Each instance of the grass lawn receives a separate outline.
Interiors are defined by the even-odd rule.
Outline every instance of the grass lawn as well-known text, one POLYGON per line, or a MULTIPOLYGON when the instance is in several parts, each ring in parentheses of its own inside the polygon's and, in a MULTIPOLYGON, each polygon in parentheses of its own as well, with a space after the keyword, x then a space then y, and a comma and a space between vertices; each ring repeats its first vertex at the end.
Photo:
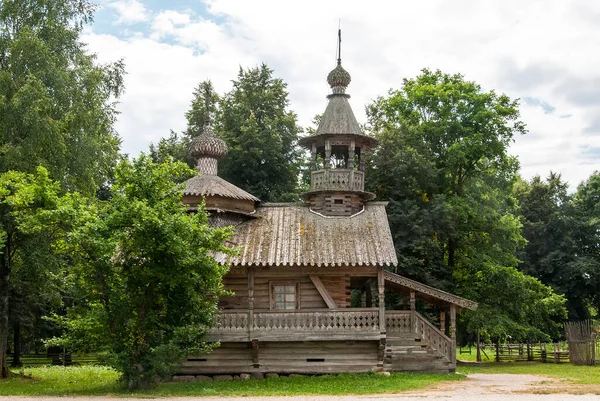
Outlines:
POLYGON ((600 366, 575 366, 567 363, 563 364, 528 362, 506 362, 502 363, 486 363, 477 365, 457 366, 457 372, 464 374, 482 373, 493 374, 499 373, 508 374, 528 374, 546 376, 561 379, 573 384, 582 385, 598 385, 600 382, 600 366))
POLYGON ((273 379, 204 383, 160 383, 151 389, 131 393, 121 388, 117 381, 119 374, 112 369, 97 366, 65 367, 47 367, 25 368, 22 373, 33 378, 12 377, 6 381, 0 381, 0 396, 15 395, 37 396, 90 395, 140 396, 155 397, 180 396, 247 396, 292 395, 331 395, 392 393, 425 388, 443 381, 452 381, 464 379, 465 375, 453 374, 393 373, 390 377, 374 374, 350 374, 315 376, 283 377, 273 379))

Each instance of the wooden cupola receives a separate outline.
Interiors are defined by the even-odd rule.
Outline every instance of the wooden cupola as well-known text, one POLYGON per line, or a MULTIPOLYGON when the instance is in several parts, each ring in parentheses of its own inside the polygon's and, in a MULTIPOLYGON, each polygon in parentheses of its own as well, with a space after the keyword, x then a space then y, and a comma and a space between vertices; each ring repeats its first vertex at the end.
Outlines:
POLYGON ((377 140, 364 134, 358 123, 348 100, 351 96, 346 93, 346 89, 351 80, 351 75, 341 66, 341 47, 339 47, 337 65, 328 75, 327 80, 332 90, 331 94, 327 96, 329 101, 315 134, 301 139, 298 143, 311 151, 311 179, 309 191, 301 195, 308 202, 311 210, 326 216, 350 216, 363 211, 365 201, 375 198, 375 195, 364 190, 364 175, 365 151, 376 146, 377 140))
POLYGON ((209 223, 214 226, 237 225, 251 217, 255 211, 255 206, 260 200, 256 197, 228 182, 217 175, 218 169, 218 160, 224 158, 228 152, 227 146, 223 140, 215 136, 211 124, 210 113, 209 115, 211 94, 208 88, 205 94, 205 107, 207 111, 204 126, 200 134, 191 141, 189 150, 192 156, 196 158, 198 175, 186 181, 182 200, 188 207, 189 211, 195 211, 200 203, 205 202, 205 208, 209 213, 209 223))

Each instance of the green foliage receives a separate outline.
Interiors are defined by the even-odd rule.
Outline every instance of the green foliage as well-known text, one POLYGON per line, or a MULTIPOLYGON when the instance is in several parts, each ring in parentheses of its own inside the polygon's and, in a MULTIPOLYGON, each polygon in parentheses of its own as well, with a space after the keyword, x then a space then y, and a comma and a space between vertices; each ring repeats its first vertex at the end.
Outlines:
POLYGON ((46 166, 53 177, 58 177, 64 188, 93 194, 99 185, 105 181, 118 156, 119 139, 113 129, 116 113, 114 102, 123 89, 123 64, 98 65, 79 40, 83 25, 91 21, 94 8, 87 0, 2 0, 0 8, 0 124, 0 171, 17 170, 33 173, 38 165, 46 166))
MULTIPOLYGON (((72 205, 80 201, 78 196, 69 194, 61 196, 59 183, 51 180, 47 170, 39 166, 34 174, 12 171, 0 175, 0 235, 3 239, 0 251, 0 352, 5 353, 7 344, 9 316, 12 324, 16 323, 26 326, 32 324, 34 311, 44 305, 60 303, 59 288, 62 276, 63 262, 59 255, 60 244, 64 237, 72 219, 72 205), (9 315, 8 299, 9 295, 11 300, 9 315)), ((4 367, 0 364, 0 371, 4 367)))
POLYGON ((219 95, 215 93, 212 83, 209 79, 200 83, 194 91, 191 107, 185 114, 187 122, 187 128, 184 134, 190 139, 198 135, 202 132, 203 128, 207 122, 206 120, 207 115, 213 122, 218 114, 218 106, 221 99, 219 95), (207 111, 207 103, 206 94, 210 94, 208 105, 209 109, 207 111))
POLYGON ((202 81, 195 90, 191 106, 185 115, 189 125, 181 137, 172 131, 168 138, 160 140, 157 145, 152 144, 149 151, 154 161, 160 162, 170 157, 185 162, 191 167, 195 166, 196 161, 190 157, 188 149, 190 140, 201 133, 207 116, 211 118, 215 131, 226 143, 229 149, 229 156, 219 162, 219 176, 265 201, 295 201, 301 185, 298 179, 302 165, 300 152, 296 144, 301 129, 297 124, 297 116, 288 109, 289 103, 285 82, 281 79, 273 77, 273 71, 263 64, 259 67, 246 70, 241 69, 231 91, 222 96, 216 94, 210 81, 202 81), (210 93, 210 110, 206 110, 206 90, 210 93))
POLYGON ((596 318, 600 317, 600 172, 596 171, 584 182, 578 188, 573 199, 573 218, 576 222, 573 240, 576 245, 577 259, 571 263, 571 274, 582 280, 580 288, 584 294, 580 294, 594 310, 596 318))
POLYGON ((514 188, 514 193, 519 202, 519 212, 523 225, 523 235, 527 240, 527 244, 519 253, 519 269, 543 282, 566 296, 569 318, 574 321, 589 318, 589 305, 594 289, 587 285, 586 271, 595 270, 578 247, 576 239, 584 229, 582 219, 576 216, 570 197, 567 193, 567 184, 562 181, 560 175, 551 173, 545 182, 538 175, 528 182, 518 181, 514 188))
POLYGON ((124 161, 117 166, 110 199, 105 202, 82 205, 76 230, 71 233, 67 244, 74 260, 71 272, 72 292, 77 299, 64 322, 67 329, 66 336, 51 343, 66 345, 71 349, 85 351, 89 348, 108 351, 112 357, 111 364, 123 374, 124 381, 131 388, 147 385, 155 375, 168 376, 188 353, 207 349, 202 337, 210 328, 218 297, 222 292, 221 278, 227 269, 217 264, 213 257, 216 252, 231 252, 223 244, 230 234, 229 229, 212 229, 207 222, 207 216, 202 210, 194 214, 189 214, 180 200, 182 186, 174 183, 194 174, 185 164, 179 162, 156 164, 147 156, 142 156, 132 162, 124 161))
POLYGON ((155 146, 152 142, 149 148, 149 155, 155 163, 164 163, 171 159, 184 162, 191 168, 195 167, 196 161, 191 155, 189 151, 189 146, 191 138, 185 135, 179 135, 172 130, 168 138, 161 138, 155 146))
POLYGON ((265 201, 282 201, 295 199, 296 188, 298 183, 299 154, 296 145, 299 128, 296 121, 296 115, 288 109, 289 101, 285 83, 281 79, 273 77, 273 71, 263 64, 259 67, 244 70, 240 69, 237 79, 233 81, 233 89, 223 97, 221 104, 221 115, 218 126, 218 133, 225 141, 229 148, 229 155, 219 166, 220 174, 223 178, 265 201))
MULTIPOLYGON (((94 7, 88 0, 1 0, 0 8, 0 174, 14 170, 39 176, 38 166, 44 166, 53 178, 59 180, 62 191, 78 191, 92 196, 107 179, 118 158, 119 139, 112 127, 116 118, 115 102, 123 89, 123 64, 119 62, 107 65, 99 65, 80 40, 84 25, 91 22, 94 7)), ((62 262, 51 250, 54 231, 49 226, 35 234, 15 234, 21 228, 5 226, 0 236, 5 260, 0 269, 5 281, 0 287, 0 299, 10 296, 10 312, 0 306, 0 355, 6 348, 5 313, 10 313, 10 320, 17 331, 19 325, 29 328, 49 309, 56 307, 60 300, 57 296, 58 267, 62 262)), ((2 215, 2 225, 7 224, 7 215, 2 215)))
POLYGON ((483 91, 479 85, 465 80, 461 75, 450 75, 424 69, 416 79, 405 79, 401 90, 392 90, 387 98, 379 98, 367 109, 371 126, 380 142, 380 147, 370 158, 367 171, 368 187, 382 199, 390 200, 388 214, 399 260, 399 271, 416 279, 480 302, 480 309, 474 313, 465 314, 462 323, 469 330, 486 329, 498 339, 504 335, 524 339, 557 334, 556 323, 564 314, 563 299, 537 281, 518 272, 515 268, 518 264, 517 251, 525 245, 520 222, 516 216, 517 202, 510 192, 518 169, 517 160, 507 155, 507 147, 515 134, 525 133, 525 126, 519 119, 518 103, 503 95, 483 91), (503 286, 509 284, 521 293, 517 298, 503 286), (531 309, 527 305, 540 306, 531 309))

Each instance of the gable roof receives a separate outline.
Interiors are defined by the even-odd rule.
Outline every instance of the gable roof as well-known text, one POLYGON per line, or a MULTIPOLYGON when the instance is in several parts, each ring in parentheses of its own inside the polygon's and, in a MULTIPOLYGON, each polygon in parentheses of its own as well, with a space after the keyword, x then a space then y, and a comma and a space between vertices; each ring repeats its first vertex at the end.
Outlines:
POLYGON ((257 207, 254 219, 237 226, 230 242, 243 247, 238 256, 233 257, 228 261, 235 266, 396 266, 397 259, 385 209, 386 202, 368 202, 362 212, 350 217, 330 217, 311 212, 307 206, 295 204, 265 204, 257 207))

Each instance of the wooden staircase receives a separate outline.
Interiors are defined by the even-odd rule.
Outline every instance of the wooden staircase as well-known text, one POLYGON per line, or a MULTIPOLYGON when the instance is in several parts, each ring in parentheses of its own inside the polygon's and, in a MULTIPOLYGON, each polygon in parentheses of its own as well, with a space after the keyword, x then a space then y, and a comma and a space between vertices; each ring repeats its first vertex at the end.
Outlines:
POLYGON ((391 323, 387 328, 386 346, 383 367, 385 371, 420 371, 443 372, 453 372, 456 366, 455 359, 451 357, 454 349, 451 339, 446 336, 416 312, 412 315, 405 313, 386 312, 386 323, 391 323))

